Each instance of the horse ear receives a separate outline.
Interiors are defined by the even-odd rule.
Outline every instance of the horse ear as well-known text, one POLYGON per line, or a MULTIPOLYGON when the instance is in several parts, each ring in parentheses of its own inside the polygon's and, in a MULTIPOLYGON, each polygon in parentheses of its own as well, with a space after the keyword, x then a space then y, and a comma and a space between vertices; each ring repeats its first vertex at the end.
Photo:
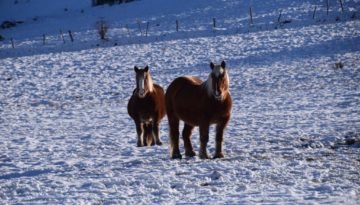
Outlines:
POLYGON ((215 66, 213 62, 210 62, 210 68, 213 70, 215 66))
POLYGON ((144 69, 145 72, 148 72, 149 68, 149 66, 147 64, 144 69))
POLYGON ((226 68, 226 64, 225 61, 222 61, 221 63, 221 67, 225 69, 226 68))
POLYGON ((137 72, 138 72, 139 68, 136 66, 134 66, 134 71, 137 72))

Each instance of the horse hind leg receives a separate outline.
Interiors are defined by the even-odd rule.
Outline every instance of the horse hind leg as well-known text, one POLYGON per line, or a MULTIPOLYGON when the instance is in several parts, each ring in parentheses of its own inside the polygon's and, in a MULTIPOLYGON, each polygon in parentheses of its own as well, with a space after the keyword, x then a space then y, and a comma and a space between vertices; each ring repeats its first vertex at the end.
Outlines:
POLYGON ((152 135, 155 140, 156 145, 162 145, 162 143, 160 139, 160 130, 159 128, 160 124, 156 122, 154 122, 152 126, 152 135))
POLYGON ((170 143, 170 155, 172 159, 181 159, 182 157, 180 153, 179 146, 179 119, 174 116, 172 116, 168 114, 169 127, 169 131, 170 137, 169 135, 170 143))
POLYGON ((194 127, 185 123, 184 126, 183 132, 182 133, 184 144, 185 152, 185 156, 190 157, 194 157, 196 154, 193 149, 191 141, 191 134, 194 127))
POLYGON ((144 137, 144 144, 145 146, 150 145, 152 146, 155 145, 155 141, 153 136, 152 127, 151 123, 146 123, 145 125, 144 123, 144 128, 145 132, 144 137))

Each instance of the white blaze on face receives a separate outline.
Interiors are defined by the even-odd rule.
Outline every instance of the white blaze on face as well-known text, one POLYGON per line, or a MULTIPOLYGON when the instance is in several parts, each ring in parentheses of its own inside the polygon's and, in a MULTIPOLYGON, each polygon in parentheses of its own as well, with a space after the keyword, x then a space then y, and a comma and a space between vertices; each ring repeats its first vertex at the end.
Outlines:
POLYGON ((214 69, 215 76, 218 77, 222 74, 224 73, 224 68, 223 68, 220 66, 216 66, 214 69))
POLYGON ((216 82, 215 81, 215 86, 214 84, 215 90, 215 95, 218 96, 219 94, 217 87, 218 86, 216 82))
MULTIPOLYGON (((213 71, 216 77, 217 78, 224 73, 224 69, 220 66, 215 66, 214 70, 213 71)), ((215 88, 215 94, 216 96, 220 95, 218 90, 217 88, 218 86, 216 82, 214 86, 215 88)))
POLYGON ((139 83, 138 81, 139 85, 138 84, 139 88, 139 93, 140 97, 144 97, 145 93, 145 88, 144 90, 145 86, 144 84, 145 82, 144 78, 142 75, 139 79, 139 83))

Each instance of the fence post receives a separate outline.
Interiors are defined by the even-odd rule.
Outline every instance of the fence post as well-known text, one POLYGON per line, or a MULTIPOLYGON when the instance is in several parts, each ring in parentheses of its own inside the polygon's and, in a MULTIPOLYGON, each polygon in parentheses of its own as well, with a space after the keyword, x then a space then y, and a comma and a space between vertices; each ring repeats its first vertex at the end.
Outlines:
POLYGON ((65 41, 64 36, 62 30, 60 30, 60 35, 62 39, 64 44, 65 44, 65 41))
POLYGON ((138 22, 138 26, 141 36, 143 36, 143 35, 140 22, 138 19, 137 24, 138 22))
POLYGON ((341 8, 341 11, 344 12, 343 4, 342 0, 339 0, 341 8))
POLYGON ((250 23, 253 24, 253 18, 252 13, 252 9, 250 6, 249 10, 250 18, 250 23))
POLYGON ((44 33, 43 35, 43 44, 44 46, 46 42, 44 41, 46 41, 46 37, 44 33))
POLYGON ((72 43, 74 41, 73 36, 71 30, 68 31, 71 41, 72 43))
POLYGON ((329 0, 326 1, 327 9, 327 16, 329 13, 329 0))
POLYGON ((149 22, 147 22, 146 31, 145 35, 147 38, 149 27, 149 22))
POLYGON ((10 38, 11 43, 13 50, 15 47, 14 43, 13 38, 10 38))
POLYGON ((280 23, 281 18, 282 14, 282 10, 280 10, 278 18, 278 23, 280 23))
POLYGON ((313 13, 313 19, 315 19, 315 17, 317 6, 315 5, 313 13))
POLYGON ((129 28, 127 24, 125 26, 127 30, 129 37, 131 37, 130 29, 129 28))
POLYGON ((180 21, 176 20, 176 30, 178 33, 179 29, 179 22, 180 21))
POLYGON ((213 27, 215 30, 216 26, 216 18, 213 18, 213 27))

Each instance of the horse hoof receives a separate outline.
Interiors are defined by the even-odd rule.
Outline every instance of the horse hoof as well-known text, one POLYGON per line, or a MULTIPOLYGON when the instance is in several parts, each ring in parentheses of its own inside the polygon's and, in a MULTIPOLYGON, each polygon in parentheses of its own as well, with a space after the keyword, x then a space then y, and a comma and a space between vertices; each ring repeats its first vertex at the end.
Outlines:
POLYGON ((137 143, 137 147, 143 147, 143 144, 139 143, 137 143))
POLYGON ((200 159, 210 159, 210 158, 207 153, 200 153, 199 156, 200 159))
POLYGON ((190 152, 185 152, 185 156, 189 157, 193 157, 197 155, 196 154, 194 151, 188 151, 190 152))
POLYGON ((179 153, 175 154, 174 154, 170 157, 173 159, 182 159, 182 155, 179 153))
POLYGON ((160 145, 159 146, 163 144, 161 141, 157 141, 156 144, 156 145, 160 145))
POLYGON ((224 154, 222 153, 216 153, 213 157, 213 159, 220 158, 224 158, 224 154))

